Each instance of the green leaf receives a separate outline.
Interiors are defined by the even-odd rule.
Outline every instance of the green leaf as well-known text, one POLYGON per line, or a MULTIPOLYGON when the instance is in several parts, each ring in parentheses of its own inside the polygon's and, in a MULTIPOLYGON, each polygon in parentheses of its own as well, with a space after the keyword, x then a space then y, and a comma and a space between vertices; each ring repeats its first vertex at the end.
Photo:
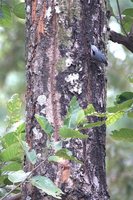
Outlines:
POLYGON ((78 110, 75 110, 74 113, 73 111, 69 119, 69 122, 68 127, 71 128, 76 128, 77 126, 78 125, 82 123, 85 119, 85 117, 84 110, 82 109, 78 110))
POLYGON ((64 148, 60 150, 55 153, 55 155, 64 159, 67 160, 76 161, 74 162, 83 163, 77 159, 77 158, 72 155, 72 152, 67 149, 64 148))
POLYGON ((25 123, 23 121, 19 121, 21 122, 18 122, 14 124, 13 125, 8 131, 8 133, 1 138, 1 141, 4 148, 6 148, 12 144, 22 140, 23 139, 25 139, 25 123))
POLYGON ((92 115, 95 111, 95 109, 93 105, 91 104, 90 103, 84 111, 86 116, 87 115, 92 115))
POLYGON ((11 125, 15 123, 16 122, 20 121, 21 119, 21 111, 22 103, 20 99, 18 94, 14 94, 8 102, 7 105, 8 117, 8 121, 9 125, 11 125))
POLYGON ((130 108, 133 103, 133 99, 129 99, 131 100, 124 101, 123 103, 115 105, 116 106, 110 107, 107 108, 108 112, 113 113, 114 113, 118 111, 122 111, 127 109, 130 108))
POLYGON ((36 162, 37 158, 36 153, 34 149, 29 149, 31 148, 27 145, 29 144, 24 141, 22 141, 22 145, 28 159, 31 163, 32 164, 34 165, 36 162))
POLYGON ((1 187, 3 185, 10 185, 11 182, 8 180, 8 176, 6 175, 2 175, 0 178, 0 183, 1 187))
POLYGON ((72 112, 76 110, 80 110, 81 108, 79 105, 79 104, 76 97, 74 96, 71 100, 69 104, 68 111, 69 114, 73 113, 72 112))
POLYGON ((124 141, 129 142, 133 142, 133 129, 123 128, 119 130, 115 130, 111 132, 114 134, 111 134, 111 137, 116 140, 124 141))
POLYGON ((125 112, 121 111, 119 111, 111 114, 109 113, 107 116, 106 125, 110 125, 114 123, 124 116, 125 112))
POLYGON ((0 8, 0 25, 4 27, 7 27, 11 25, 12 24, 12 20, 10 8, 8 5, 2 5, 0 8))
POLYGON ((133 83, 133 73, 129 75, 128 78, 129 82, 132 83, 133 83))
POLYGON ((35 117, 37 121, 40 125, 41 127, 47 135, 51 136, 53 132, 53 127, 52 126, 45 117, 37 114, 36 113, 35 117))
POLYGON ((22 147, 21 147, 20 143, 15 143, 11 145, 5 149, 5 150, 0 153, 0 158, 1 156, 2 161, 6 161, 4 162, 9 161, 20 159, 21 159, 23 155, 22 147))
POLYGON ((53 162, 55 162, 60 163, 62 160, 62 158, 58 156, 49 156, 48 161, 53 162))
POLYGON ((106 123, 104 122, 106 121, 99 121, 95 122, 89 123, 83 125, 83 129, 93 128, 94 127, 98 127, 106 123))
POLYGON ((39 176, 35 176, 30 179, 32 185, 40 189, 47 194, 54 197, 54 198, 61 199, 61 195, 64 193, 48 178, 43 176, 37 175, 39 176))
POLYGON ((121 94, 116 96, 116 99, 115 104, 119 104, 131 99, 133 99, 133 92, 124 92, 121 94))
POLYGON ((12 125, 11 128, 8 129, 7 133, 16 133, 14 134, 18 135, 23 132, 25 132, 25 122, 22 120, 21 120, 17 122, 12 125))
POLYGON ((128 16, 133 17, 133 8, 127 8, 129 9, 126 9, 121 13, 128 16))
POLYGON ((22 170, 18 170, 20 171, 10 172, 8 174, 8 178, 11 182, 16 183, 24 181, 29 175, 31 172, 27 172, 27 173, 22 170))
POLYGON ((18 17, 22 19, 25 19, 25 3, 23 2, 21 3, 20 3, 14 6, 13 11, 14 14, 18 17))
POLYGON ((73 128, 73 129, 77 127, 77 125, 83 122, 85 118, 84 110, 80 107, 78 102, 75 96, 71 99, 68 109, 67 114, 64 121, 64 125, 68 126, 69 128, 73 128))
POLYGON ((133 109, 131 112, 130 110, 127 114, 129 118, 133 118, 133 109))
POLYGON ((22 164, 17 162, 10 162, 12 163, 8 163, 3 167, 2 167, 1 171, 3 172, 16 171, 22 169, 22 164))
POLYGON ((133 17, 127 15, 127 16, 123 18, 122 22, 125 30, 128 32, 130 32, 133 20, 133 17))
POLYGON ((54 141, 56 140, 52 141, 47 140, 47 147, 50 148, 51 147, 55 152, 61 149, 62 149, 62 141, 61 140, 59 141, 54 141))
POLYGON ((76 130, 70 129, 72 128, 63 127, 61 128, 60 128, 59 132, 61 137, 64 138, 75 138, 84 139, 88 138, 88 135, 82 134, 78 131, 76 130))

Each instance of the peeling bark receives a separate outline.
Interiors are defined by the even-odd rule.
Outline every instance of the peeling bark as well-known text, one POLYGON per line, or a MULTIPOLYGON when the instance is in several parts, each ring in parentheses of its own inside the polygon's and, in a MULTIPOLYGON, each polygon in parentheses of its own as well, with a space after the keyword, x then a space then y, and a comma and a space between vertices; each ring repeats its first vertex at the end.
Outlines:
MULTIPOLYGON (((43 153, 46 142, 46 138, 45 134, 40 135, 37 139, 36 135, 42 132, 35 119, 35 114, 40 114, 45 115, 54 128, 54 137, 56 141, 60 139, 58 132, 65 114, 66 114, 68 105, 71 99, 75 94, 80 104, 84 109, 91 102, 98 112, 106 112, 106 85, 105 68, 104 64, 98 63, 92 60, 90 56, 90 44, 94 44, 100 49, 105 50, 106 46, 106 1, 102 0, 97 1, 91 0, 60 0, 56 1, 52 0, 32 0, 34 1, 26 0, 27 21, 26 26, 26 34, 27 40, 26 44, 27 54, 27 63, 26 68, 27 84, 26 107, 27 114, 26 119, 26 136, 29 146, 37 151, 38 155, 38 163, 41 162, 41 157, 43 157, 43 153)), ((63 145, 72 150, 76 157, 84 163, 83 165, 71 162, 66 162, 59 166, 46 162, 37 170, 35 174, 41 174, 49 177, 58 184, 65 193, 62 200, 108 200, 109 196, 107 191, 105 165, 105 143, 106 127, 104 125, 99 128, 90 129, 85 133, 89 135, 89 140, 83 141, 76 139, 72 139, 63 145)), ((55 199, 40 193, 40 191, 34 188, 26 182, 23 186, 23 199, 29 199, 36 200, 38 199, 47 200, 55 199)), ((34 168, 26 159, 24 168, 26 172, 34 168)), ((97 117, 88 119, 91 121, 97 121, 97 117)))

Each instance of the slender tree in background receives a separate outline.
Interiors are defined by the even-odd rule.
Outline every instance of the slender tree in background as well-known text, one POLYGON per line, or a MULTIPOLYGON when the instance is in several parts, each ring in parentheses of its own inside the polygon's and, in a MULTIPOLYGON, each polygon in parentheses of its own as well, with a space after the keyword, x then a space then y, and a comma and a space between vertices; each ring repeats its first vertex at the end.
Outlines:
MULTIPOLYGON (((106 50, 106 32, 107 28, 106 13, 106 1, 92 0, 61 0, 56 1, 52 0, 47 1, 45 0, 26 0, 26 40, 27 62, 26 68, 27 84, 26 107, 27 116, 26 119, 26 138, 30 147, 36 150, 38 157, 38 163, 40 163, 42 158, 46 156, 44 150, 46 143, 46 135, 43 134, 35 118, 35 114, 45 115, 54 128, 54 137, 55 141, 59 141, 59 128, 66 113, 68 105, 72 97, 76 96, 80 105, 85 109, 89 103, 92 103, 97 112, 106 112, 106 79, 105 74, 106 68, 104 64, 98 63, 92 60, 90 54, 90 45, 94 44, 102 50, 106 50)), ((103 124, 101 127, 89 129, 85 132, 90 136, 87 140, 73 139, 63 145, 71 149, 76 157, 83 162, 83 165, 68 161, 61 166, 56 164, 52 164, 46 161, 39 166, 34 173, 44 175, 50 178, 64 191, 63 200, 97 200, 105 200, 109 199, 106 182, 105 161, 105 144, 106 128, 103 124)), ((40 191, 29 184, 25 183, 22 188, 23 195, 23 199, 30 199, 34 200, 41 199, 53 199, 55 198, 40 193, 40 191)), ((26 159, 24 167, 25 171, 31 171, 33 167, 26 159)), ((92 117, 89 119, 92 123, 98 121, 97 117, 92 117)))

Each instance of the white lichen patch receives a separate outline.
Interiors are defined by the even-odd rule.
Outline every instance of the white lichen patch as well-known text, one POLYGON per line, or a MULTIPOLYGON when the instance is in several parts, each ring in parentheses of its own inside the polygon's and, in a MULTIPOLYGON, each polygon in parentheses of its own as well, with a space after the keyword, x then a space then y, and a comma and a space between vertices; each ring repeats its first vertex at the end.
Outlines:
POLYGON ((37 158, 41 158, 42 157, 41 153, 38 153, 37 156, 37 158))
POLYGON ((41 139, 43 135, 42 134, 40 131, 39 132, 35 126, 33 129, 33 133, 34 137, 36 140, 40 140, 41 139))
POLYGON ((46 104, 46 96, 44 95, 40 95, 39 97, 38 95, 37 101, 40 106, 42 106, 46 104))
POLYGON ((46 114, 46 109, 44 107, 40 112, 40 113, 45 114, 46 114))
POLYGON ((82 84, 77 84, 71 89, 69 90, 73 93, 74 92, 80 94, 82 93, 82 84))
POLYGON ((79 74, 77 73, 71 73, 73 74, 69 74, 66 78, 65 76, 65 81, 70 83, 72 85, 76 84, 75 83, 79 78, 79 74))
POLYGON ((70 65, 73 63, 73 59, 70 57, 68 57, 65 62, 66 63, 66 67, 72 66, 70 65))
POLYGON ((26 12, 29 13, 30 13, 30 7, 31 6, 27 5, 26 12))
POLYGON ((31 200, 31 198, 32 197, 28 196, 27 195, 26 200, 31 200))
POLYGON ((52 9, 53 8, 49 7, 46 12, 46 14, 45 19, 46 17, 48 21, 49 21, 52 15, 52 9))
POLYGON ((69 88, 69 89, 72 93, 76 93, 81 94, 82 92, 82 84, 83 83, 79 82, 79 74, 77 73, 71 73, 73 74, 69 74, 66 78, 65 76, 65 81, 68 83, 70 83, 69 88))
POLYGON ((105 25, 103 28, 103 33, 106 33, 107 31, 107 27, 105 25))
POLYGON ((93 181, 95 185, 97 188, 98 190, 99 188, 99 182, 97 177, 95 176, 94 175, 93 181))
POLYGON ((55 11, 58 15, 61 11, 58 5, 56 5, 55 7, 55 11))

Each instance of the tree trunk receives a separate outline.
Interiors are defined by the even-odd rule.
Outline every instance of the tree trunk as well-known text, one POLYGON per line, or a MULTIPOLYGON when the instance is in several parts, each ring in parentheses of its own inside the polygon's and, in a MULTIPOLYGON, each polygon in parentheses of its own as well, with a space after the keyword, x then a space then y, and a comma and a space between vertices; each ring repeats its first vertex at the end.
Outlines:
MULTIPOLYGON (((68 105, 72 97, 76 96, 81 106, 84 108, 90 103, 92 103, 97 112, 106 112, 106 87, 105 68, 104 64, 98 63, 92 60, 90 54, 90 45, 94 44, 99 48, 104 50, 106 46, 106 1, 92 0, 61 0, 57 1, 51 0, 48 1, 44 0, 26 0, 26 11, 27 15, 26 32, 26 37, 27 63, 26 68, 27 84, 26 107, 27 116, 26 117, 26 135, 27 141, 30 147, 36 150, 38 157, 38 163, 41 162, 46 142, 46 138, 35 119, 35 114, 45 115, 54 128, 54 137, 56 141, 59 139, 59 127, 61 126, 63 118, 66 113, 68 105)), ((72 162, 68 162, 62 169, 57 165, 46 162, 37 169, 35 174, 40 174, 51 178, 64 192, 63 200, 108 200, 109 196, 107 191, 105 165, 105 144, 106 128, 104 124, 103 126, 87 130, 86 133, 90 137, 85 141, 77 139, 72 139, 65 145, 73 151, 73 153, 78 159, 83 161, 83 165, 72 162)), ((23 185, 23 199, 30 199, 35 200, 39 199, 46 200, 55 199, 43 194, 37 189, 27 183, 23 185)), ((34 168, 26 159, 24 168, 26 172, 34 168)), ((96 117, 89 120, 96 121, 96 117)))

